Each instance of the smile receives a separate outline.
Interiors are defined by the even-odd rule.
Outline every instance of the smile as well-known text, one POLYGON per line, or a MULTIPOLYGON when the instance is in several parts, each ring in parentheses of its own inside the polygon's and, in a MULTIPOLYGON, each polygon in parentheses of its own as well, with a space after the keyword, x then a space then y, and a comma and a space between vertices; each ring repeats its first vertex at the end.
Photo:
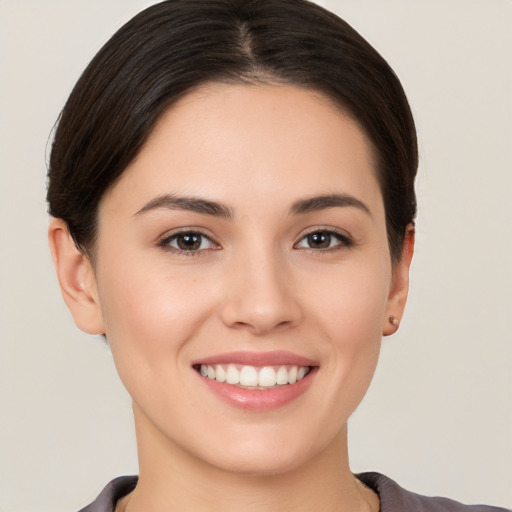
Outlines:
POLYGON ((285 365, 279 366, 265 366, 261 367, 245 365, 229 364, 223 364, 211 365, 201 364, 194 367, 202 376, 215 381, 243 388, 264 390, 267 389, 274 389, 281 386, 286 386, 301 381, 311 370, 310 366, 285 365))
POLYGON ((192 362, 192 368, 208 391, 230 406, 249 412, 260 413, 277 409, 300 399, 312 385, 319 371, 319 363, 315 361, 287 351, 258 352, 248 351, 242 351, 214 355, 192 362))

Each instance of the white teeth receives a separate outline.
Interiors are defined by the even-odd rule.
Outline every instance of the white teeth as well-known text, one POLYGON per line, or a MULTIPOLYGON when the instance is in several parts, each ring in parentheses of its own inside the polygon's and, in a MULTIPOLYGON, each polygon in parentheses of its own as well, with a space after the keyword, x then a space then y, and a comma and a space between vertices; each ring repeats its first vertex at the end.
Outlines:
POLYGON ((288 372, 286 368, 284 367, 280 367, 276 374, 276 382, 279 386, 280 385, 288 384, 288 372))
POLYGON ((293 384, 297 381, 297 377, 298 369, 296 366, 292 366, 288 372, 288 382, 289 384, 293 384))
POLYGON ((240 384, 244 386, 258 386, 258 372, 254 367, 250 366, 244 366, 240 373, 240 384))
POLYGON ((215 376, 214 378, 219 382, 225 382, 226 380, 226 373, 224 369, 221 365, 217 365, 215 368, 215 376))
POLYGON ((229 384, 238 384, 240 381, 240 373, 236 367, 232 365, 228 365, 227 371, 226 374, 226 382, 229 384))
POLYGON ((275 386, 277 381, 276 374, 275 370, 271 367, 263 367, 259 372, 258 385, 264 387, 270 387, 275 386))
POLYGON ((221 382, 225 382, 232 385, 239 385, 248 387, 271 388, 289 384, 293 384, 303 379, 309 372, 309 367, 287 366, 281 366, 276 370, 277 367, 268 366, 259 368, 246 365, 239 370, 236 365, 230 364, 226 367, 219 364, 214 366, 202 364, 199 369, 200 374, 204 377, 221 382))

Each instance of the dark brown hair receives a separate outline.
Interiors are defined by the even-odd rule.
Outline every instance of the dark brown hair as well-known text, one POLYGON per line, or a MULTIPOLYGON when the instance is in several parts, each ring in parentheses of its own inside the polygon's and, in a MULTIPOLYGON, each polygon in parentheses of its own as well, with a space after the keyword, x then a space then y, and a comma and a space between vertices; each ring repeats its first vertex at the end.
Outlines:
POLYGON ((416 211, 414 184, 418 161, 416 134, 412 114, 399 80, 384 59, 347 23, 332 13, 306 0, 168 0, 144 10, 122 27, 103 47, 93 59, 76 84, 61 114, 54 138, 49 162, 47 195, 50 215, 65 220, 78 248, 91 256, 96 233, 98 205, 106 190, 113 185, 140 150, 162 113, 171 105, 194 88, 209 82, 254 83, 269 81, 290 84, 322 92, 356 120, 372 142, 377 158, 377 174, 384 200, 388 238, 392 259, 399 259, 407 225, 413 221, 416 211))

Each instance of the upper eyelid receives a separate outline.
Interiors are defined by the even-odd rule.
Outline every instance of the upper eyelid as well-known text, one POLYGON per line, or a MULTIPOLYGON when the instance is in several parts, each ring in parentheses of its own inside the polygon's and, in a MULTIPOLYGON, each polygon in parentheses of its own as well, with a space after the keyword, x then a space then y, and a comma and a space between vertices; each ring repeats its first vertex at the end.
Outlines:
POLYGON ((343 230, 337 229, 332 227, 328 228, 320 228, 316 227, 301 234, 293 245, 294 249, 318 252, 330 252, 337 249, 341 246, 347 248, 353 247, 358 244, 351 235, 343 230), (305 238, 315 233, 326 233, 337 238, 339 243, 335 247, 321 249, 317 248, 299 247, 299 245, 305 238))
MULTIPOLYGON (((157 238, 157 245, 164 245, 172 239, 180 234, 195 233, 205 237, 215 245, 222 246, 217 237, 202 228, 196 227, 181 227, 169 231, 157 238)), ((320 232, 324 232, 339 236, 341 238, 354 243, 355 241, 352 235, 345 230, 331 226, 312 226, 302 231, 295 239, 293 246, 295 246, 305 237, 314 233, 320 232)))
POLYGON ((355 239, 348 231, 338 228, 331 226, 316 226, 309 228, 305 228, 297 238, 298 242, 304 237, 314 233, 321 232, 325 232, 334 234, 351 240, 355 239))
POLYGON ((223 247, 211 236, 204 233, 200 230, 196 229, 179 229, 169 233, 159 238, 156 243, 157 247, 166 251, 177 255, 196 256, 205 255, 212 251, 217 251, 223 247), (197 234, 208 240, 213 247, 211 247, 200 249, 182 249, 178 247, 174 247, 170 244, 178 237, 187 234, 197 234))
POLYGON ((161 235, 157 238, 157 242, 160 244, 172 238, 181 234, 186 234, 195 233, 203 236, 207 238, 215 244, 219 244, 216 237, 201 228, 193 227, 186 227, 184 228, 177 228, 173 230, 168 231, 161 235))

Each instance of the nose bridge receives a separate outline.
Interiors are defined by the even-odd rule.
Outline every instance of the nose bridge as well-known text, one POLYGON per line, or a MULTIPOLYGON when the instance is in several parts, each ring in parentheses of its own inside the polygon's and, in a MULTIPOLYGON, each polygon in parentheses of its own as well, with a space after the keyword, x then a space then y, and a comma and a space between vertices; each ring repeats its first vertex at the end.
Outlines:
POLYGON ((257 243, 251 245, 244 250, 234 251, 233 256, 227 271, 229 275, 224 292, 224 299, 221 310, 222 319, 226 325, 236 328, 245 328, 256 334, 263 334, 277 328, 289 327, 297 324, 301 316, 300 306, 293 292, 293 286, 286 258, 270 244, 257 243))

